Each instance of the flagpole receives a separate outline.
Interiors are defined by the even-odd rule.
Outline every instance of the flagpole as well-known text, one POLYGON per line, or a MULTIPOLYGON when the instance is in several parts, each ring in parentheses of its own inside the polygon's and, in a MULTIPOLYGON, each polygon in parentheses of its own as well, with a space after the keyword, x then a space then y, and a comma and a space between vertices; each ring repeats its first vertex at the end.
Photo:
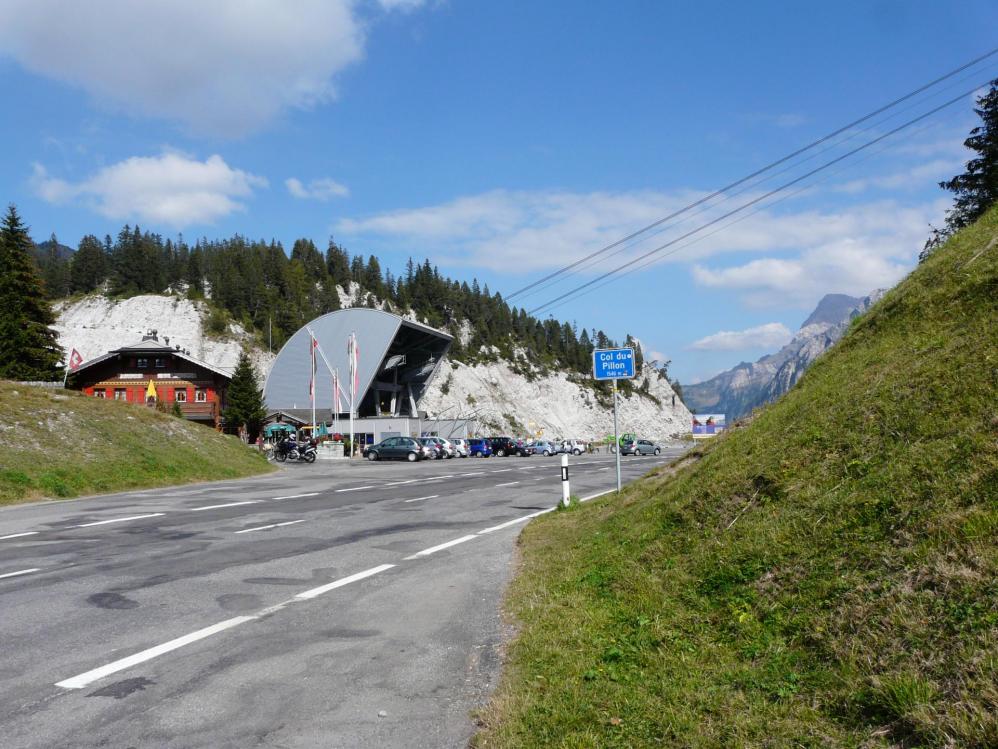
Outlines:
POLYGON ((354 444, 355 437, 354 428, 354 418, 356 390, 355 384, 356 378, 355 345, 356 347, 355 333, 351 333, 349 341, 348 354, 349 354, 351 378, 350 387, 351 398, 350 399, 350 432, 351 458, 353 457, 355 449, 354 444))

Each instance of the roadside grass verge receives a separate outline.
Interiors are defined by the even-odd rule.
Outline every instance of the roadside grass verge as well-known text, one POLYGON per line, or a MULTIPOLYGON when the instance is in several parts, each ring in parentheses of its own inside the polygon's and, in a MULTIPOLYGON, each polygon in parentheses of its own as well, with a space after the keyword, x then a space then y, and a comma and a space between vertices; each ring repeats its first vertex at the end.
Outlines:
POLYGON ((208 428, 138 405, 88 398, 72 391, 24 386, 0 381, 0 506, 44 497, 63 498, 200 481, 236 478, 270 471, 266 459, 233 437, 221 435, 208 428))
POLYGON ((733 747, 829 747, 998 747, 998 242, 997 209, 949 241, 880 302, 777 403, 760 411, 748 425, 695 450, 700 459, 668 475, 663 470, 573 512, 551 513, 531 522, 521 534, 522 566, 507 595, 507 612, 520 631, 509 647, 504 675, 474 745, 481 747, 733 747))

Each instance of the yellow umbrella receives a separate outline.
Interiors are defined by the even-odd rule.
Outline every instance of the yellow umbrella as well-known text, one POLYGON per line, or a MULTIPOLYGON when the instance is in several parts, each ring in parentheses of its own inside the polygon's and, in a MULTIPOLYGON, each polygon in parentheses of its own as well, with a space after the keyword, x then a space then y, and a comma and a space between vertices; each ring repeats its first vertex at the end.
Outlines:
POLYGON ((150 380, 146 392, 146 399, 151 398, 155 400, 157 399, 157 393, 152 380, 150 380))

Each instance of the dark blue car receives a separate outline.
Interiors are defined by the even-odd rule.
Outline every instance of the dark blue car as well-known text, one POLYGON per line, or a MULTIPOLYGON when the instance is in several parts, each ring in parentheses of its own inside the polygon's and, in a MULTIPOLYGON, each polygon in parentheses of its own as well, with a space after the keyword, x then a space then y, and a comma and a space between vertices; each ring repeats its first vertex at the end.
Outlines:
POLYGON ((490 457, 492 454, 492 448, 487 439, 473 438, 468 440, 468 451, 470 456, 477 457, 490 457))

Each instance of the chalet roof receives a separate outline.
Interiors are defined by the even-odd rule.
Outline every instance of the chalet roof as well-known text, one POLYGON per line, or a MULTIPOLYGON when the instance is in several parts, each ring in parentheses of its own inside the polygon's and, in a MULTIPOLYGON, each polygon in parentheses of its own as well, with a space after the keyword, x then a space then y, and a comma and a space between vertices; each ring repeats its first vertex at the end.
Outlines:
POLYGON ((122 354, 168 354, 224 377, 228 380, 232 378, 232 374, 191 356, 180 349, 164 344, 153 338, 144 338, 142 341, 113 350, 108 353, 82 363, 77 369, 69 373, 70 378, 88 368, 122 354))

